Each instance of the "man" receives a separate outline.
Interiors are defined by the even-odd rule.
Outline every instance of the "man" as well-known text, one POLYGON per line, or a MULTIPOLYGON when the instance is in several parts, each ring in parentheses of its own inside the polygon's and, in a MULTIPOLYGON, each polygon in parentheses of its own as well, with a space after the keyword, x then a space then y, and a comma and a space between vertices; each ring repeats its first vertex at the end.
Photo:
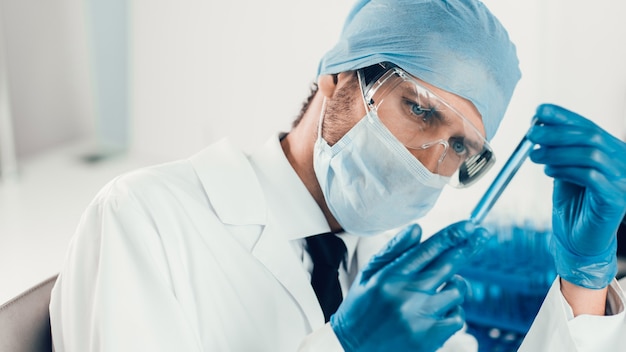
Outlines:
MULTIPOLYGON (((291 132, 272 137, 267 144, 247 156, 223 140, 189 159, 144 169, 119 177, 106 186, 87 209, 70 246, 67 260, 53 291, 50 308, 53 339, 56 351, 236 351, 353 350, 476 351, 476 341, 462 331, 464 320, 461 306, 467 287, 456 273, 489 236, 484 229, 469 222, 454 223, 420 244, 421 229, 412 223, 431 208, 445 184, 468 186, 486 172, 494 157, 487 141, 494 135, 520 75, 515 50, 503 27, 481 3, 474 0, 434 1, 383 0, 358 2, 349 15, 338 44, 321 59, 316 89, 291 132), (383 232, 403 227, 390 242, 383 232)), ((623 294, 614 281, 615 231, 626 209, 626 163, 609 159, 626 151, 626 146, 584 118, 556 106, 545 105, 536 110, 539 123, 528 135, 540 147, 530 155, 535 162, 546 164, 546 174, 555 177, 554 252, 559 275, 525 343, 526 351, 583 351, 617 345, 614 332, 624 327, 623 294), (601 325, 605 335, 589 333, 601 325)))

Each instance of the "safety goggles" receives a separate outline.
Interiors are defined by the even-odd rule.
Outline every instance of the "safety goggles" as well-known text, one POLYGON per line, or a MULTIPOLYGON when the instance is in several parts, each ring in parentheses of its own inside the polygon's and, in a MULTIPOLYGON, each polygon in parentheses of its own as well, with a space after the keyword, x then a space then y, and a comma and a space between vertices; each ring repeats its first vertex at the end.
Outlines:
POLYGON ((357 73, 367 108, 374 112, 391 133, 424 165, 435 164, 435 173, 449 178, 449 185, 459 188, 467 187, 481 177, 495 162, 495 156, 489 144, 475 126, 460 113, 400 68, 390 63, 383 63, 357 70, 357 73))

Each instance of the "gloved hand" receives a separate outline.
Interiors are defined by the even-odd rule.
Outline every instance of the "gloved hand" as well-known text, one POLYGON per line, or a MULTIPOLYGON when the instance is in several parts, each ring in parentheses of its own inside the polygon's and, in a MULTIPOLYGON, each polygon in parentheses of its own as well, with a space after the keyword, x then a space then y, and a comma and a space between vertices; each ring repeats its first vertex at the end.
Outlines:
POLYGON ((616 256, 617 241, 616 232, 626 210, 626 144, 614 137, 592 122, 579 115, 555 105, 540 105, 537 110, 536 115, 539 125, 532 127, 528 134, 529 139, 540 146, 530 154, 531 161, 545 165, 545 173, 554 178, 552 223, 553 227, 553 238, 552 249, 558 274, 566 280, 580 286, 595 289, 606 287, 615 276, 617 271, 616 256))
POLYGON ((421 229, 418 225, 411 225, 394 237, 380 253, 373 257, 366 267, 359 273, 347 295, 337 311, 330 319, 330 324, 342 345, 346 351, 434 351, 464 325, 464 314, 461 307, 467 288, 465 281, 455 274, 487 239, 487 231, 466 221, 448 226, 420 245, 421 229))

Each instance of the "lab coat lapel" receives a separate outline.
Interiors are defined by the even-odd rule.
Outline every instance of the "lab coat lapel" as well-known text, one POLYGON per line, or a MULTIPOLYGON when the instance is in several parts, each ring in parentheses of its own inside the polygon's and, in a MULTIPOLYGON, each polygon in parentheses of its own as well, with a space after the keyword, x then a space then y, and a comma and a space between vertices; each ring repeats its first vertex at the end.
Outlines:
POLYGON ((253 255, 266 267, 291 295, 300 307, 308 319, 312 331, 324 325, 324 319, 323 314, 309 280, 309 278, 304 269, 301 261, 296 255, 289 242, 280 236, 280 232, 275 230, 271 221, 264 230, 259 240, 253 250, 253 255))
POLYGON ((189 159, 195 171, 198 176, 214 210, 223 223, 233 225, 263 225, 267 220, 267 211, 264 196, 253 169, 245 155, 239 150, 233 147, 227 139, 223 139, 200 152, 189 159))
POLYGON ((273 221, 260 185, 254 172, 246 156, 235 148, 225 139, 207 148, 189 159, 198 175, 216 213, 222 222, 231 225, 263 225, 263 231, 255 244, 249 244, 252 249, 252 253, 273 275, 289 293, 304 313, 312 329, 316 329, 324 324, 323 314, 302 263, 295 253, 289 242, 278 229, 275 221, 273 221))

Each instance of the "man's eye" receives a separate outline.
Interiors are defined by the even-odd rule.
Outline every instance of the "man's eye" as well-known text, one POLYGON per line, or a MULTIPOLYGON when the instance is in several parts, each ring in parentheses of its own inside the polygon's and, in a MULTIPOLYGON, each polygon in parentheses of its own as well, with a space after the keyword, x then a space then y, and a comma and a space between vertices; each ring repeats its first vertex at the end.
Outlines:
POLYGON ((433 110, 424 108, 420 105, 414 102, 411 106, 411 112, 415 115, 421 118, 426 122, 428 122, 428 120, 431 116, 433 112, 433 110))
POLYGON ((450 146, 454 152, 458 155, 463 155, 467 154, 468 150, 463 140, 461 139, 453 139, 450 144, 450 146))

